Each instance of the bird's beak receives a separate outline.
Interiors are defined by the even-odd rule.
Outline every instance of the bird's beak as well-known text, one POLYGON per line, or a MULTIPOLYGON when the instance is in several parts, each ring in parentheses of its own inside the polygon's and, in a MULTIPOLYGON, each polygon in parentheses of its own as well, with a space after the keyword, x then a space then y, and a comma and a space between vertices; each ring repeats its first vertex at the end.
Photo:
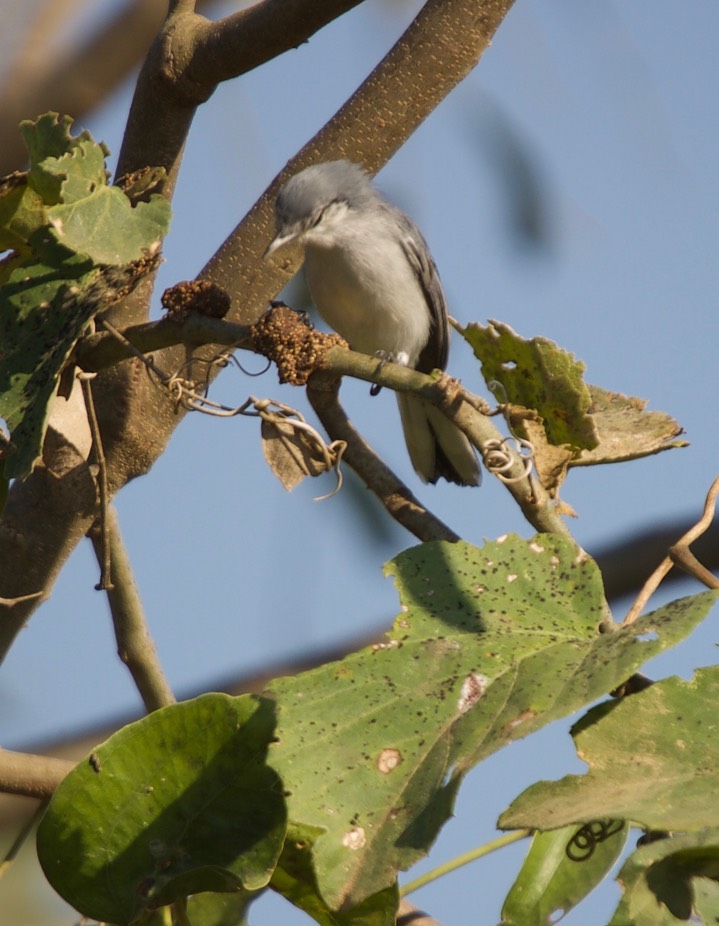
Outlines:
POLYGON ((296 239, 298 232, 296 229, 283 229, 277 234, 264 253, 263 258, 266 259, 286 244, 296 239))

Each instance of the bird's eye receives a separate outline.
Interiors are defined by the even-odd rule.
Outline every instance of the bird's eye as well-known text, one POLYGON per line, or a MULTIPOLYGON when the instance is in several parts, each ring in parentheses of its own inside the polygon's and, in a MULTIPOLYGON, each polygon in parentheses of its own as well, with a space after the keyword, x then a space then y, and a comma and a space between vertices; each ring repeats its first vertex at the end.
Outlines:
POLYGON ((325 206, 318 209, 313 212, 310 217, 308 223, 308 228, 312 228, 317 226, 321 221, 324 217, 329 207, 325 206))
POLYGON ((314 212, 310 218, 309 227, 315 227, 326 218, 332 218, 334 215, 343 210, 349 208, 349 204, 346 199, 340 198, 336 198, 331 201, 314 212))

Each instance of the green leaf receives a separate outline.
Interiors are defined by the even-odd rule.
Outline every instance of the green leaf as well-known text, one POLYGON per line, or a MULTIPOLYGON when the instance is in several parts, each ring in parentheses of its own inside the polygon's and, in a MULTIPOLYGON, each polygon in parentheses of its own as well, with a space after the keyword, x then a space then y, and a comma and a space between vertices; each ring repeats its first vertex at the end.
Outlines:
POLYGON ((593 844, 592 851, 580 860, 570 854, 568 849, 578 832, 576 826, 535 834, 525 861, 504 903, 501 922, 507 926, 548 926, 556 923, 584 898, 606 875, 621 853, 627 839, 627 827, 620 823, 609 831, 608 837, 593 844))
POLYGON ((685 636, 709 608, 686 605, 643 618, 630 627, 607 633, 597 633, 607 614, 598 567, 569 540, 541 534, 529 542, 514 536, 478 548, 466 543, 427 543, 401 554, 387 568, 396 578, 403 609, 385 643, 294 678, 274 682, 270 692, 277 698, 279 742, 272 748, 272 762, 287 787, 290 820, 323 831, 311 848, 318 891, 331 910, 348 909, 394 883, 398 869, 405 869, 424 855, 451 812, 455 794, 465 770, 504 745, 603 696, 631 675, 644 661, 685 636))
MULTIPOLYGON (((193 926, 246 926, 249 906, 260 895, 256 892, 240 891, 230 893, 201 893, 188 898, 186 904, 188 922, 193 926)), ((169 926, 168 907, 156 910, 144 913, 137 922, 137 926, 169 926)), ((172 923, 180 922, 176 916, 172 923)), ((101 926, 118 926, 108 923, 101 926)))
POLYGON ((40 194, 45 203, 51 205, 59 202, 72 203, 88 196, 97 188, 107 186, 105 159, 109 152, 105 145, 95 143, 88 131, 83 131, 77 138, 71 135, 72 118, 54 113, 47 113, 34 121, 22 121, 19 127, 30 158, 29 184, 40 194))
POLYGON ((313 866, 312 844, 323 831, 306 827, 290 826, 283 852, 270 884, 272 888, 323 926, 391 926, 395 926, 399 897, 396 883, 347 910, 341 911, 332 911, 319 893, 313 866))
MULTIPOLYGON (((698 670, 690 682, 670 677, 632 696, 591 709, 572 731, 579 755, 591 766, 585 776, 568 776, 558 782, 539 782, 522 793, 500 819, 500 827, 548 829, 604 816, 631 820, 653 830, 696 830, 708 826, 719 826, 719 807, 715 799, 719 783, 719 667, 698 670)), ((717 592, 708 592, 670 604, 656 613, 671 618, 672 611, 705 613, 717 598, 717 592)))
POLYGON ((192 896, 188 902, 188 919, 192 926, 243 926, 246 922, 246 917, 250 904, 257 894, 241 890, 240 892, 219 894, 213 893, 203 893, 192 896))
POLYGON ((719 912, 719 828, 709 828, 700 832, 660 839, 638 849, 627 859, 617 878, 623 886, 624 895, 609 926, 678 926, 687 922, 715 924, 719 912))
POLYGON ((2 347, 2 362, 0 366, 0 416, 5 419, 11 432, 12 450, 6 461, 7 478, 26 476, 41 451, 51 399, 56 389, 60 374, 77 340, 98 308, 98 300, 90 298, 94 286, 101 283, 101 271, 92 268, 90 261, 71 254, 56 267, 40 261, 34 263, 26 262, 12 271, 9 280, 0 290, 0 343, 2 347))
POLYGON ((530 415, 524 416, 516 409, 512 419, 515 429, 533 442, 539 470, 547 473, 542 483, 549 488, 558 485, 564 477, 563 467, 583 466, 626 461, 687 445, 686 441, 676 439, 683 431, 675 419, 661 411, 646 411, 646 400, 609 391, 583 382, 584 365, 552 342, 543 338, 523 339, 507 325, 493 321, 486 328, 474 323, 461 332, 480 360, 485 380, 499 382, 503 389, 497 400, 538 412, 541 421, 535 422, 530 415), (567 448, 566 460, 558 460, 544 445, 545 440, 550 446, 567 448))
POLYGON ((271 702, 250 695, 237 698, 212 694, 160 710, 120 730, 71 772, 56 791, 38 831, 38 853, 45 875, 59 894, 88 917, 123 924, 131 923, 144 913, 183 896, 204 891, 257 890, 268 883, 282 848, 286 826, 283 792, 278 777, 266 763, 268 746, 274 735, 274 717, 271 702))
MULTIPOLYGON (((155 268, 157 252, 170 220, 169 204, 160 196, 150 195, 148 201, 138 201, 134 207, 119 188, 108 186, 104 162, 108 150, 84 132, 76 138, 70 134, 71 119, 52 113, 20 126, 30 154, 31 168, 27 175, 12 175, 0 184, 0 246, 13 247, 16 252, 0 264, 0 413, 10 427, 13 452, 7 458, 7 476, 23 478, 29 473, 42 448, 50 404, 63 368, 91 319, 133 288, 141 276, 155 268)), ((148 184, 159 175, 149 171, 145 179, 148 184)))
POLYGON ((156 254, 169 225, 170 205, 165 199, 156 195, 151 197, 149 202, 139 202, 133 207, 127 197, 119 188, 104 186, 96 189, 93 194, 77 202, 52 206, 48 211, 48 217, 58 242, 73 251, 88 256, 96 263, 119 266, 138 260, 146 254, 156 254))
POLYGON ((0 182, 0 250, 11 249, 28 252, 28 239, 36 231, 48 223, 45 205, 41 198, 27 183, 26 174, 14 174, 0 182))
POLYGON ((483 375, 487 383, 498 382, 503 387, 504 395, 497 396, 498 400, 538 411, 542 418, 548 441, 555 446, 567 445, 577 449, 590 449, 598 445, 595 423, 591 414, 591 398, 588 387, 583 380, 584 364, 546 338, 523 339, 507 325, 492 320, 487 328, 477 324, 470 324, 461 332, 481 362, 483 375))

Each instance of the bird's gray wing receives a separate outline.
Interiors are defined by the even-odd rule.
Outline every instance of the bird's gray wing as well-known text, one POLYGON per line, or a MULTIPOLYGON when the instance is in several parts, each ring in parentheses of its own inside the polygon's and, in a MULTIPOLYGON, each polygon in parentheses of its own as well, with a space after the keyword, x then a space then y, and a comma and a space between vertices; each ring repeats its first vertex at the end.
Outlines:
POLYGON ((420 355, 416 367, 419 371, 428 373, 435 369, 445 369, 448 360, 449 340, 449 330, 447 316, 447 306, 438 271, 425 240, 418 228, 411 219, 403 213, 391 207, 402 230, 402 243, 408 260, 416 274, 425 297, 431 318, 431 326, 429 340, 420 355))

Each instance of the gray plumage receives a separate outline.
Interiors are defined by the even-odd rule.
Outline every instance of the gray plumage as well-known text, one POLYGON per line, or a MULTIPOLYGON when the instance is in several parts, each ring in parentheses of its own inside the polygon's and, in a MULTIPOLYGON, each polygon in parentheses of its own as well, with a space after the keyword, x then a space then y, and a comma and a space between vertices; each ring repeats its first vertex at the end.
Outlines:
MULTIPOLYGON (((304 246, 306 276, 312 298, 322 318, 355 349, 371 355, 378 353, 426 373, 447 367, 449 336, 446 304, 437 269, 422 234, 410 218, 381 198, 360 166, 344 160, 310 166, 289 180, 280 191, 276 200, 277 234, 267 250, 268 255, 292 240, 304 246)), ((422 481, 435 483, 439 476, 460 484, 475 485, 480 481, 476 454, 465 435, 436 408, 415 396, 397 393, 397 397, 410 458, 422 481)))

